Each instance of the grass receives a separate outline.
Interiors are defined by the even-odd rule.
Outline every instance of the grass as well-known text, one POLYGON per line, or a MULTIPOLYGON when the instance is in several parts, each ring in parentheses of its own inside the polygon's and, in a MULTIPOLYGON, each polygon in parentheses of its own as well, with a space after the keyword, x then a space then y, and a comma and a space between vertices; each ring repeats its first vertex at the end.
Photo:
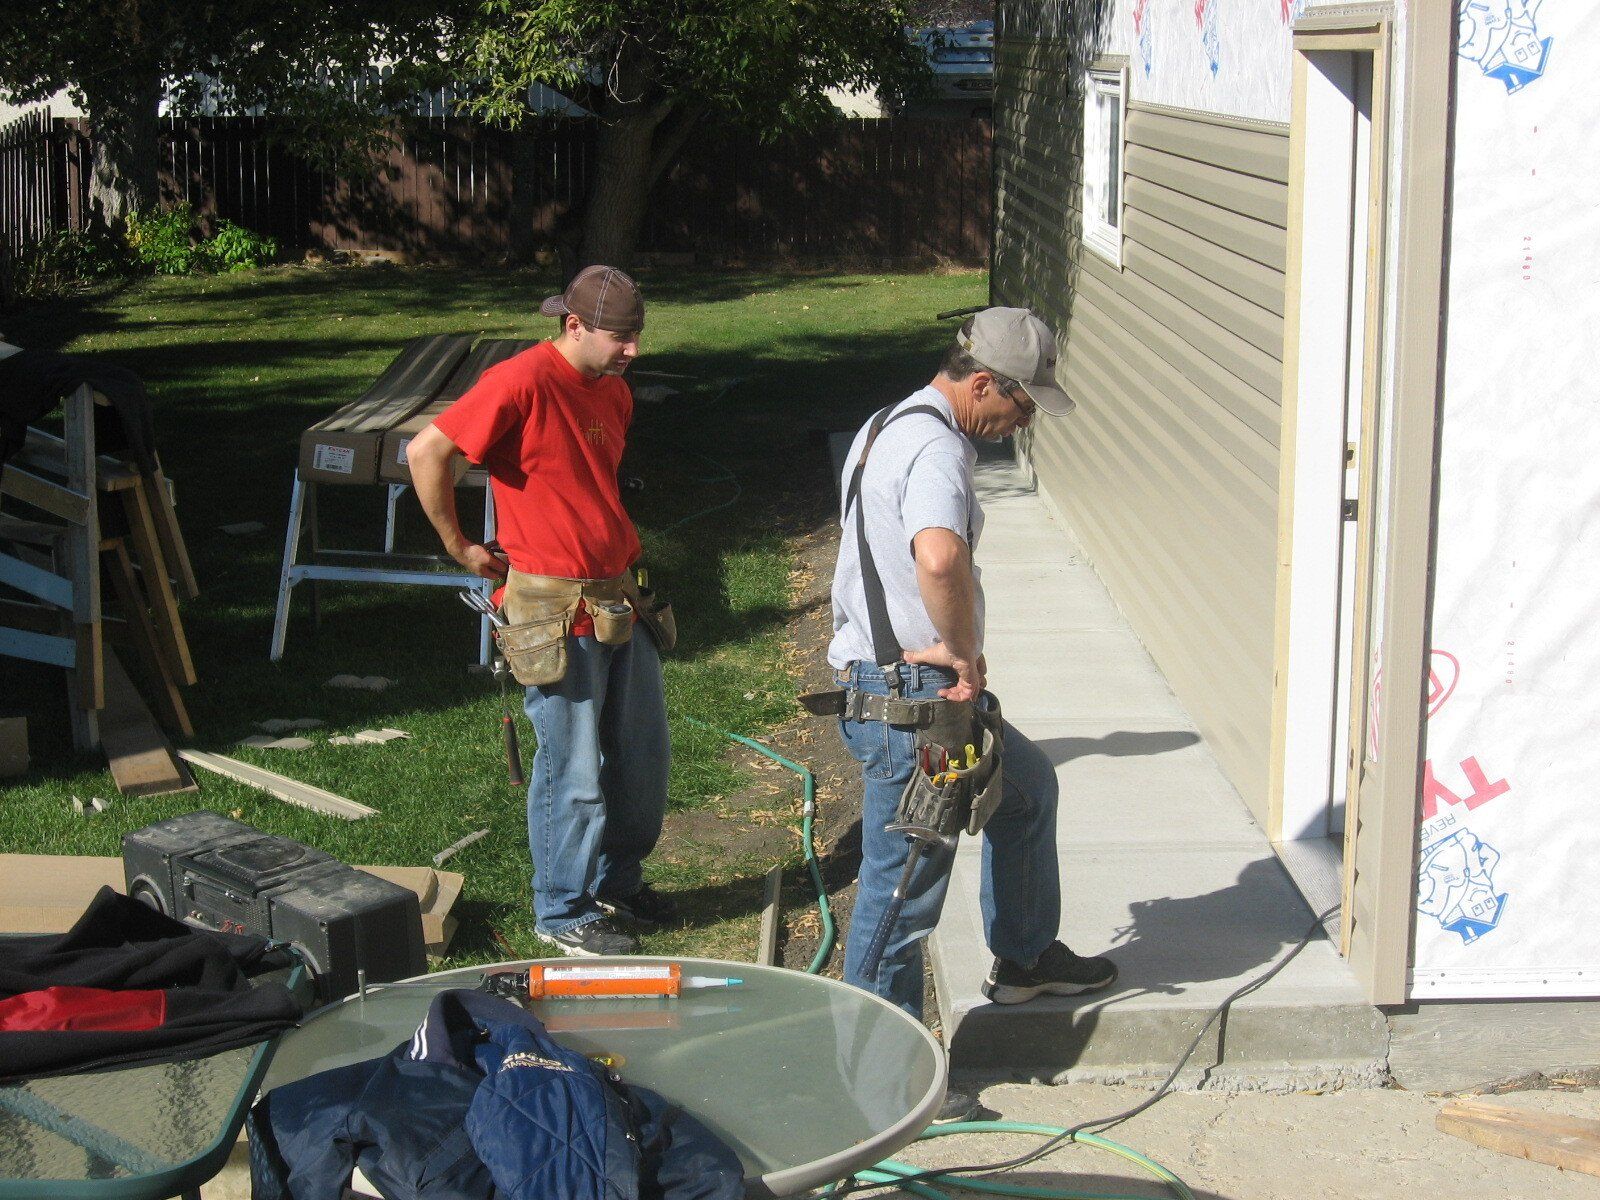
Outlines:
MULTIPOLYGON (((426 864, 438 850, 479 827, 491 833, 449 863, 467 876, 450 966, 539 952, 527 906, 528 860, 523 796, 508 787, 499 753, 499 699, 488 682, 464 669, 476 654, 476 623, 445 589, 324 584, 319 628, 312 625, 307 595, 297 595, 284 660, 266 660, 283 531, 300 431, 364 389, 409 337, 440 332, 507 337, 546 336, 550 321, 528 315, 558 281, 534 273, 427 268, 284 269, 215 278, 161 278, 42 304, 4 318, 6 338, 20 344, 102 356, 138 371, 155 396, 157 436, 203 591, 182 613, 201 681, 187 693, 199 747, 232 754, 376 807, 380 816, 350 823, 287 806, 251 789, 202 772, 200 795, 117 801, 99 817, 74 817, 70 797, 116 796, 103 760, 71 753, 59 673, 1 659, 0 711, 29 715, 34 769, 0 791, 0 848, 11 852, 115 855, 124 832, 203 806, 359 863, 426 864), (235 748, 264 719, 305 717, 326 721, 302 753, 235 748), (328 746, 327 737, 381 725, 406 729, 411 739, 382 745, 328 746), (339 674, 384 675, 399 682, 380 694, 326 689, 324 680, 339 674), (265 532, 233 538, 219 526, 260 520, 265 532)), ((832 494, 821 431, 855 427, 871 410, 927 381, 949 331, 932 314, 984 299, 986 279, 978 273, 909 275, 677 274, 641 277, 650 309, 636 385, 667 382, 681 394, 638 410, 626 467, 647 482, 630 500, 653 581, 677 609, 682 642, 665 669, 674 745, 669 805, 677 813, 704 808, 744 785, 720 738, 692 727, 684 715, 756 738, 793 716, 792 688, 781 656, 789 610, 790 537, 826 515, 832 494)), ((755 946, 764 861, 685 838, 646 864, 652 880, 682 897, 690 925, 646 940, 650 950, 747 959, 755 946)), ((376 487, 322 488, 324 544, 380 548, 384 493, 376 487)), ((433 553, 438 548, 409 496, 402 504, 401 549, 433 553)), ((464 515, 476 512, 478 492, 461 493, 464 515)), ((532 758, 532 732, 520 717, 525 759, 532 758)))

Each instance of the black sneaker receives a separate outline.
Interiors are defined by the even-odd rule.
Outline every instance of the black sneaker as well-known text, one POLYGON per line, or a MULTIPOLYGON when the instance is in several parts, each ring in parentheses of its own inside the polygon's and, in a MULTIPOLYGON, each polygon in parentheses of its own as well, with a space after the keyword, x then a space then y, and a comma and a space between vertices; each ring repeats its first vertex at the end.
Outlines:
POLYGON ((553 933, 536 928, 534 933, 542 940, 554 946, 562 953, 569 956, 617 956, 637 953, 639 946, 637 939, 616 927, 608 918, 599 918, 558 933, 553 933))
POLYGON ((1106 957, 1079 957, 1060 941, 1053 941, 1030 969, 997 957, 981 990, 985 997, 998 1004, 1018 1004, 1043 994, 1072 995, 1100 990, 1114 984, 1118 974, 1115 964, 1106 957))
POLYGON ((677 924, 680 920, 680 912, 676 901, 670 896, 657 891, 646 883, 633 895, 624 899, 597 897, 596 903, 612 917, 638 925, 652 927, 677 924))
POLYGON ((975 1095, 952 1088, 948 1088, 944 1102, 929 1124, 940 1125, 973 1120, 978 1116, 982 1108, 980 1101, 975 1095))

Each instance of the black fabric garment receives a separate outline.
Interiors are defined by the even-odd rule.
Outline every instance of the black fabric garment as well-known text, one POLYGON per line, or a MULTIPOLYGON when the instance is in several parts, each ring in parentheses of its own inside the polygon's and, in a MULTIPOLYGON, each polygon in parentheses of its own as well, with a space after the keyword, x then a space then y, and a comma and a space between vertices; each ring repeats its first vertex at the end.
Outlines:
POLYGON ((300 1019, 302 1006, 284 986, 271 982, 253 983, 250 976, 289 965, 291 958, 264 938, 194 929, 104 886, 68 933, 0 939, 0 999, 55 986, 158 990, 166 994, 166 1021, 158 1028, 140 1031, 0 1031, 0 1082, 148 1061, 188 1059, 263 1040, 300 1019))
POLYGON ((24 349, 0 360, 0 468, 23 445, 26 427, 53 411, 58 404, 85 382, 111 402, 118 422, 102 426, 99 408, 96 412, 96 443, 100 452, 128 451, 144 474, 156 470, 150 398, 141 380, 131 370, 90 358, 66 355, 50 351, 24 349))

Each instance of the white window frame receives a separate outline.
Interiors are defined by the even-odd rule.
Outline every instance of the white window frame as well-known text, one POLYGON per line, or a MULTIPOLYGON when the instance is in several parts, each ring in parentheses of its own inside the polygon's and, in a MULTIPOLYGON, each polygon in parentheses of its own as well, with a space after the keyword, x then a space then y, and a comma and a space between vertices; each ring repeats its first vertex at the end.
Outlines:
POLYGON ((1127 66, 1093 67, 1086 73, 1083 109, 1083 176, 1081 202, 1083 243, 1121 269, 1124 217, 1126 120, 1128 77, 1127 66), (1115 115, 1115 146, 1109 145, 1110 120, 1115 115))

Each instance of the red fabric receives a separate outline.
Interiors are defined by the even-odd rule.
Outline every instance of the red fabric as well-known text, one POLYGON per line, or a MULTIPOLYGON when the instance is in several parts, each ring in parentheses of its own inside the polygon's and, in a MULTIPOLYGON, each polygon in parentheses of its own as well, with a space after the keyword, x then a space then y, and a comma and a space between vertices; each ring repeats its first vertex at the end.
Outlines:
POLYGON ((83 987, 58 986, 19 994, 0 1002, 0 1032, 88 1031, 111 1032, 144 1031, 160 1027, 166 1019, 166 993, 160 990, 113 990, 83 987))
MULTIPOLYGON (((617 475, 633 410, 632 392, 619 376, 588 380, 548 341, 486 371, 475 385, 433 422, 469 459, 488 468, 496 507, 497 537, 512 566, 520 572, 572 579, 600 580, 618 576, 640 557, 638 534, 622 503, 617 475)), ((580 611, 572 632, 580 635, 592 632, 592 619, 580 611)))

